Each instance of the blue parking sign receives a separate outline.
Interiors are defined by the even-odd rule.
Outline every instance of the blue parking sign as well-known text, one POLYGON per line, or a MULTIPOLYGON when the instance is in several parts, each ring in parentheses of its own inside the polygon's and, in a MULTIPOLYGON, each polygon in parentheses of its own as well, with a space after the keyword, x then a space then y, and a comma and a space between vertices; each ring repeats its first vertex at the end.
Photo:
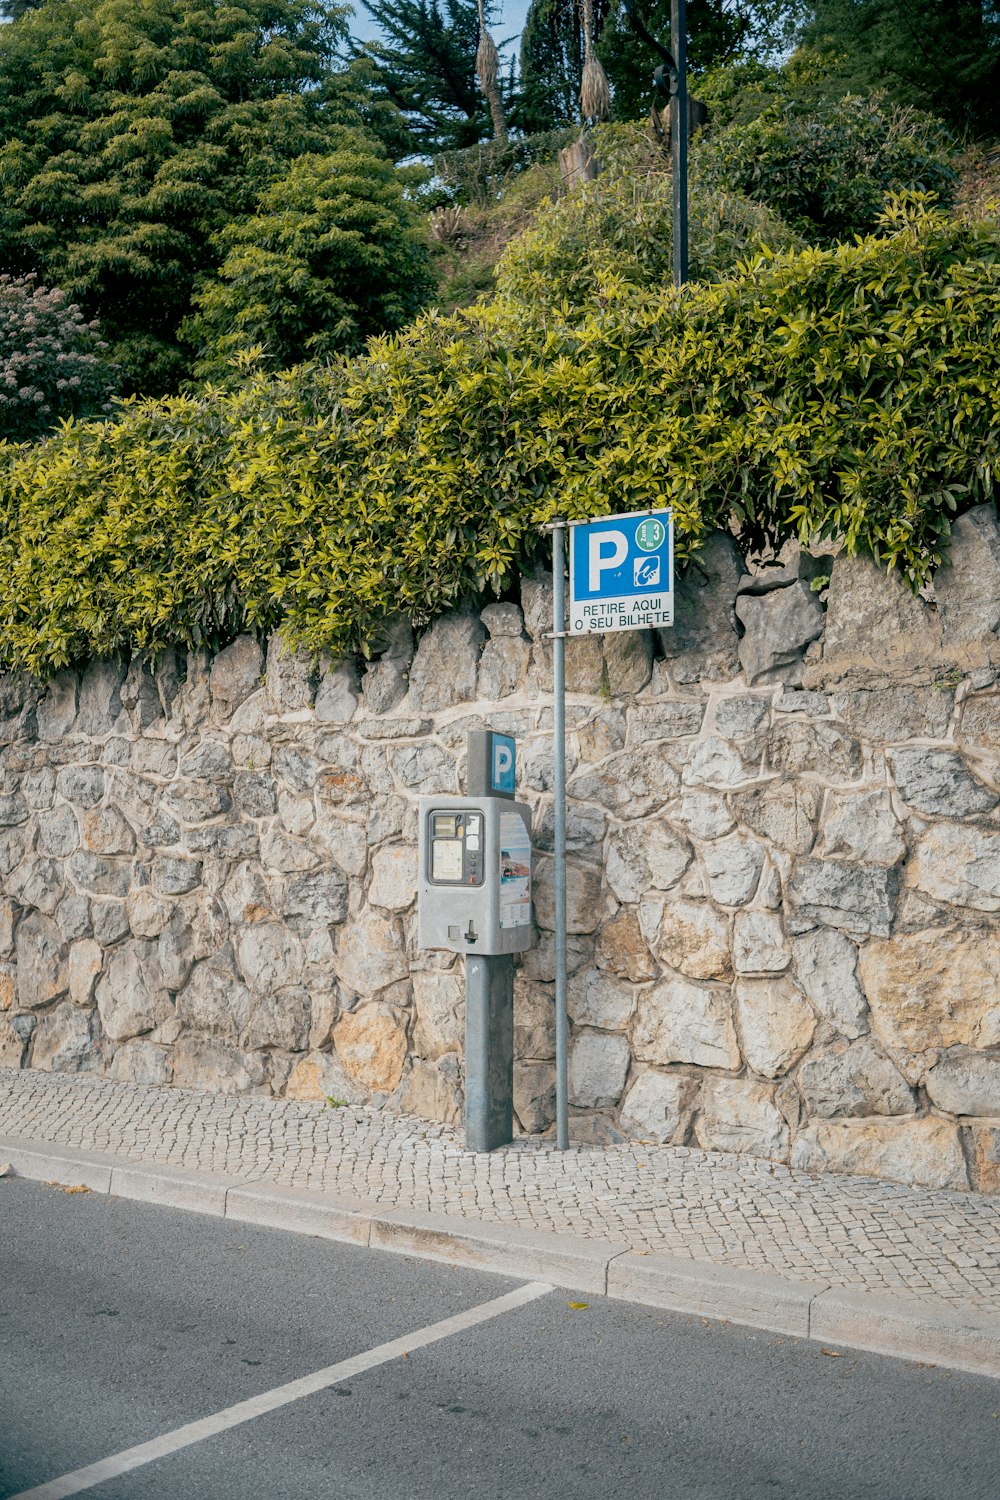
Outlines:
POLYGON ((571 527, 568 631, 572 635, 673 625, 673 540, 671 512, 665 510, 612 516, 571 527))

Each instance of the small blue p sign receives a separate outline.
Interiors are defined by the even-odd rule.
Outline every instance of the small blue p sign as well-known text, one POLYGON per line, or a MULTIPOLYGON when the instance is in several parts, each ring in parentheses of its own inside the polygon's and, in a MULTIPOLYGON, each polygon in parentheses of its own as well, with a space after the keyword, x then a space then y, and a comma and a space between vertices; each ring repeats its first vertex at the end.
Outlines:
POLYGON ((515 741, 513 737, 493 733, 492 741, 491 787, 493 791, 509 794, 514 794, 516 783, 516 762, 515 741))

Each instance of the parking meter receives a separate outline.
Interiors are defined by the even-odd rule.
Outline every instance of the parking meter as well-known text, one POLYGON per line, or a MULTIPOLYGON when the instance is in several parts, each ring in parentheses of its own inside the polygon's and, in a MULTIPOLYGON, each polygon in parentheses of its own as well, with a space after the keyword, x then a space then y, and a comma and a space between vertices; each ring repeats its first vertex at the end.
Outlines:
POLYGON ((513 1134, 513 955, 530 947, 533 939, 531 904, 532 853, 530 808, 514 799, 516 768, 515 744, 513 738, 488 731, 469 734, 467 796, 423 796, 419 804, 418 942, 421 947, 465 954, 466 979, 465 1122, 467 1147, 486 1152, 511 1141, 513 1134))
POLYGON ((486 955, 502 955, 525 951, 531 944, 531 811, 525 804, 489 797, 425 797, 420 800, 418 938, 420 947, 486 955))

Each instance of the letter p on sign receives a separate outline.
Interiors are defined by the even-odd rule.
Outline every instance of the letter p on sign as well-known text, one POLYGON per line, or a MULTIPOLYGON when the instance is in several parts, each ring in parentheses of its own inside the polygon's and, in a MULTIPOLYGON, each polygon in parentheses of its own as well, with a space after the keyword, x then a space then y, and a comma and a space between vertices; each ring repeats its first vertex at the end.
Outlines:
POLYGON ((593 533, 588 537, 589 547, 588 567, 589 579, 589 591, 598 593, 601 588, 601 574, 605 571, 618 569, 628 556, 629 542, 625 534, 616 530, 606 530, 593 533))

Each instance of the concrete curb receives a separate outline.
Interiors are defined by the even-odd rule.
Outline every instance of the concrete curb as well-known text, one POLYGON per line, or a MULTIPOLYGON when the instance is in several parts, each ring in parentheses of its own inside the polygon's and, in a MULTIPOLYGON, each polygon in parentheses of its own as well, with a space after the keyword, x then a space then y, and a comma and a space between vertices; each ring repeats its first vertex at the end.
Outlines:
POLYGON ((733 1267, 631 1250, 627 1244, 599 1239, 568 1237, 404 1209, 385 1210, 370 1201, 343 1202, 321 1193, 140 1162, 28 1140, 0 1139, 0 1160, 9 1161, 16 1175, 65 1187, 84 1186, 93 1191, 506 1275, 548 1281, 556 1286, 732 1322, 802 1338, 1000 1378, 1000 1317, 902 1295, 893 1296, 786 1279, 733 1267))

